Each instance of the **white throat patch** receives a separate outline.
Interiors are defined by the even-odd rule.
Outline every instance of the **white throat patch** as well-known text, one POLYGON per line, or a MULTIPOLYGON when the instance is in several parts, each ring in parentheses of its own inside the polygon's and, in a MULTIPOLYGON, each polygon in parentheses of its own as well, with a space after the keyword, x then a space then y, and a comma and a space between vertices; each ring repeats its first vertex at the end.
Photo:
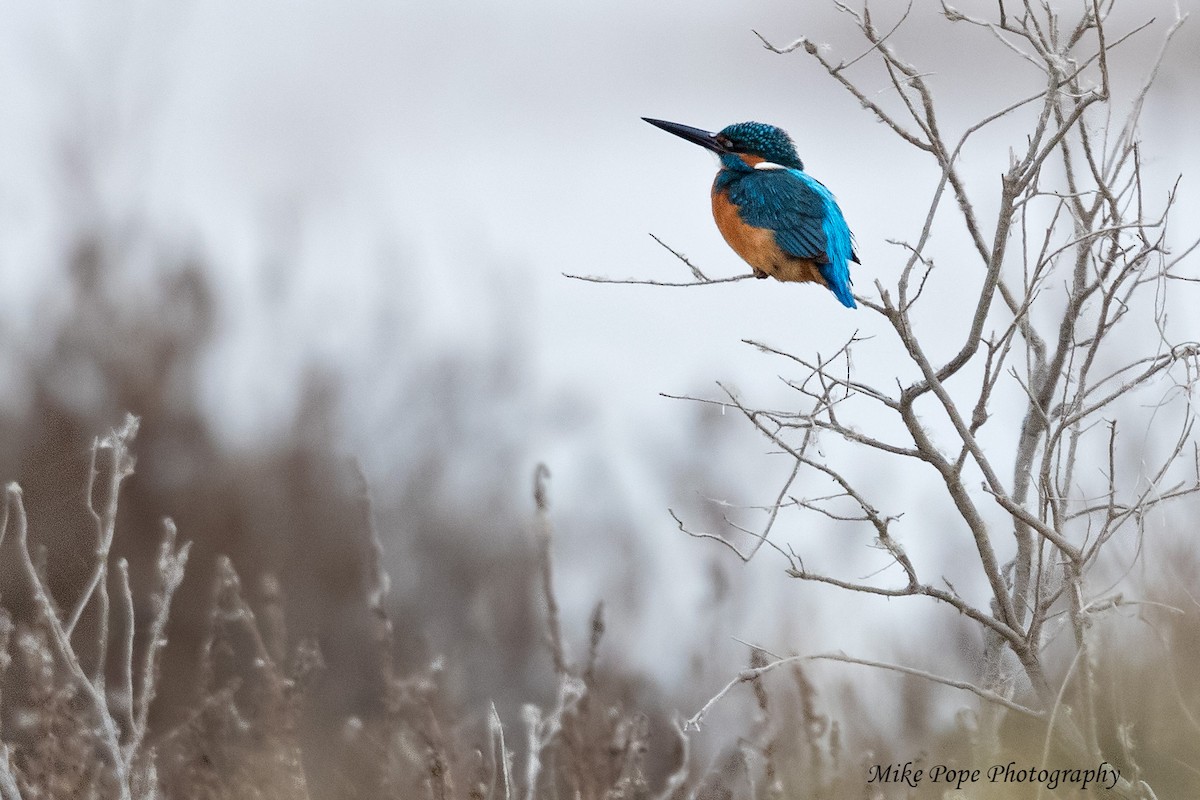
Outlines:
POLYGON ((754 169, 759 170, 786 170, 788 168, 780 164, 764 161, 754 165, 754 169))

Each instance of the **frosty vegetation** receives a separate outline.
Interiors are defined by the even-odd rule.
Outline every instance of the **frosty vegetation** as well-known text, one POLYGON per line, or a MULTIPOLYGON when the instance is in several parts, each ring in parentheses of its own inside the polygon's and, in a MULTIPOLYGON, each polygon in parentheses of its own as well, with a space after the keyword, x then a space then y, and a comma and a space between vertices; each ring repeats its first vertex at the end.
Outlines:
MULTIPOLYGON (((15 352, 30 399, 25 413, 0 419, 7 478, 0 531, 0 800, 100 798, 431 798, 435 800, 761 800, 781 798, 1075 797, 1074 787, 982 781, 963 788, 898 776, 983 770, 1012 761, 1036 770, 1111 766, 1118 775, 1086 796, 1148 799, 1200 795, 1200 596, 1200 565, 1190 533, 1200 476, 1192 405, 1200 347, 1181 333, 1171 294, 1197 280, 1170 226, 1176 191, 1147 184, 1138 121, 1181 17, 1117 26, 1113 0, 1084 0, 1064 10, 1037 2, 996 2, 983 17, 942 6, 946 34, 984 33, 996 59, 1034 66, 1045 79, 1040 92, 999 101, 993 114, 950 132, 928 75, 894 43, 909 14, 881 29, 869 9, 838 4, 863 46, 844 58, 806 39, 768 49, 811 61, 895 136, 927 157, 931 176, 923 229, 893 243, 896 263, 860 301, 904 358, 889 375, 857 370, 853 354, 882 343, 853 339, 820 356, 765 342, 748 343, 778 361, 796 398, 792 408, 766 408, 729 390, 691 402, 733 408, 788 464, 755 526, 732 522, 700 531, 688 511, 673 512, 678 527, 737 558, 775 557, 796 581, 953 613, 981 655, 968 678, 845 652, 772 654, 751 646, 745 669, 705 688, 699 701, 650 685, 606 648, 605 606, 598 602, 584 631, 563 622, 555 587, 553 506, 546 468, 535 472, 531 495, 483 502, 466 524, 440 498, 430 477, 407 483, 407 528, 425 547, 421 572, 389 578, 381 519, 362 471, 334 456, 329 382, 314 374, 289 445, 251 455, 223 453, 195 404, 198 356, 216 319, 200 267, 183 258, 143 310, 105 281, 121 237, 84 232, 68 259, 72 316, 46 338, 45 352, 15 352), (961 587, 910 551, 902 508, 863 477, 885 461, 926 476, 955 514, 950 530, 972 553, 961 587), (794 521, 815 536, 866 530, 888 566, 866 577, 817 569, 788 528, 794 521), (820 683, 813 661, 873 675, 906 709, 896 725, 849 713, 869 692, 820 683), (1028 122, 1002 175, 986 180, 963 173, 962 152, 999 120, 1028 122), (951 257, 959 293, 971 299, 955 340, 931 339, 929 296, 951 257), (460 599, 477 590, 496 628, 482 643, 451 613, 433 614, 412 595, 460 599), (524 543, 494 550, 454 544, 447 519, 493 536, 514 527, 524 543), (103 402, 82 410, 61 387, 78 374, 98 374, 103 402), (960 226, 971 260, 935 252, 934 221, 960 226), (1121 58, 1131 42, 1157 35, 1162 48, 1148 64, 1121 58), (1118 70, 1140 70, 1137 87, 1118 95, 1118 70), (741 711, 725 729, 713 723, 730 706, 741 711), (490 680, 499 671, 512 678, 504 695, 490 680)), ((485 366, 441 363, 414 372, 415 396, 440 379, 436 412, 489 391, 485 366)), ((465 436, 423 461, 420 476, 436 475, 476 443, 465 436)), ((692 286, 720 283, 689 262, 692 286)))

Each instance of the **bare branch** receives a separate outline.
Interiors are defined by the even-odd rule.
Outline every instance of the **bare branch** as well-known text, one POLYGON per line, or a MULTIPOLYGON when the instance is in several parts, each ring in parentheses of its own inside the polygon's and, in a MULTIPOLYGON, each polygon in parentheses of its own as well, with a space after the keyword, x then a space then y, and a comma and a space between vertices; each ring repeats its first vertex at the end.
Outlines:
MULTIPOLYGON (((142 655, 136 694, 130 681, 131 708, 133 724, 123 750, 127 765, 133 764, 148 733, 150 709, 156 695, 163 649, 167 643, 166 630, 172 600, 183 579, 191 547, 191 541, 176 548, 177 530, 172 520, 164 519, 155 572, 160 582, 150 598, 151 617, 145 649, 142 655)), ((132 630, 128 646, 132 647, 132 630)))
POLYGON ((969 682, 943 677, 927 671, 890 663, 852 657, 841 653, 814 654, 808 658, 815 660, 827 660, 873 667, 916 677, 935 683, 967 691, 986 701, 1035 719, 1043 719, 1045 715, 1013 701, 1007 697, 983 688, 969 682))
POLYGON ((106 579, 108 556, 114 538, 118 499, 121 483, 133 473, 134 460, 130 449, 138 429, 139 419, 129 413, 120 429, 116 429, 103 439, 94 441, 91 450, 91 460, 86 494, 88 511, 95 523, 97 540, 94 553, 93 569, 83 592, 77 601, 64 626, 64 631, 69 638, 97 588, 106 579), (96 462, 97 454, 101 449, 111 454, 103 511, 97 509, 93 486, 97 475, 96 462))
POLYGON ((674 282, 643 279, 615 279, 598 276, 588 276, 563 273, 564 277, 571 279, 594 283, 637 285, 647 285, 665 287, 684 287, 703 286, 737 282, 756 277, 752 274, 746 274, 725 278, 706 279, 687 282, 674 282))
POLYGON ((102 748, 119 790, 120 800, 131 800, 126 768, 119 744, 119 733, 102 692, 87 676, 71 647, 70 642, 31 558, 28 545, 28 523, 20 487, 14 483, 9 483, 6 490, 6 519, 10 517, 14 520, 19 570, 35 603, 41 624, 45 626, 51 650, 57 662, 65 668, 82 691, 97 721, 98 744, 102 748))

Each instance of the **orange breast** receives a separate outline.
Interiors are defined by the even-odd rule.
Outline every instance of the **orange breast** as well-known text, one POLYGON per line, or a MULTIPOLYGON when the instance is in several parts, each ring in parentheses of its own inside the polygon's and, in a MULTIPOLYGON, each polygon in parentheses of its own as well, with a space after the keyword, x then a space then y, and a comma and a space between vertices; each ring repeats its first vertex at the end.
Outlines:
POLYGON ((718 228, 731 248, 758 272, 764 273, 782 281, 826 283, 812 260, 790 256, 779 247, 771 230, 748 225, 741 218, 737 209, 724 192, 717 191, 714 185, 712 196, 713 215, 718 228))

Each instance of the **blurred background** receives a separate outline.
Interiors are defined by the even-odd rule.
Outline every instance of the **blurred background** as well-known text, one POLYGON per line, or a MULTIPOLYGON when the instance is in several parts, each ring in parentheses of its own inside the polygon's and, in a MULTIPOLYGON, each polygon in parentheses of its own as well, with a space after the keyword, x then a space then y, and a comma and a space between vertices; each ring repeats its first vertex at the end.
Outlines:
MULTIPOLYGON (((707 155, 642 123, 643 114, 708 128, 753 118, 790 129, 809 170, 835 191, 860 244, 855 289, 871 297, 902 261, 886 240, 912 237, 936 177, 923 157, 874 121, 805 54, 772 55, 752 31, 781 46, 806 35, 845 59, 863 51, 851 25, 827 3, 606 2, 242 3, 0 3, 0 475, 25 486, 35 532, 48 547, 50 579, 68 587, 86 570, 90 525, 81 502, 89 442, 131 412, 143 416, 138 469, 122 504, 125 553, 144 576, 164 514, 196 545, 175 624, 166 678, 184 683, 216 553, 228 553, 249 584, 266 571, 281 575, 293 633, 319 637, 339 679, 324 692, 330 708, 367 710, 355 671, 369 524, 382 538, 400 661, 413 670, 444 657, 449 685, 467 708, 495 698, 503 716, 549 693, 530 531, 534 464, 549 465, 557 580, 568 647, 582 653, 594 604, 604 601, 608 622, 601 662, 641 704, 691 713, 749 659, 748 641, 778 654, 839 649, 969 677, 978 642, 946 610, 917 602, 870 602, 785 578, 783 561, 764 551, 746 566, 716 545, 681 534, 668 507, 699 530, 718 528, 729 507, 772 502, 788 472, 738 414, 662 397, 660 393, 717 396, 717 379, 764 406, 790 401, 776 362, 740 342, 751 337, 797 353, 824 352, 884 329, 874 314, 842 310, 822 289, 755 281, 683 290, 569 281, 562 273, 683 280, 687 270, 647 235, 652 232, 716 277, 745 272, 710 221, 708 189, 715 167, 707 155)), ((1038 74, 976 32, 954 36, 935 3, 919 0, 893 44, 931 74, 951 131, 1042 87, 1038 74)), ((1194 126, 1200 95, 1200 29, 1189 25, 1172 48, 1144 119, 1146 167, 1161 197, 1178 174, 1198 174, 1194 126)), ((906 514, 900 530, 931 573, 952 568, 966 543, 936 537, 955 523, 937 491, 884 462, 849 466, 906 514)), ((848 717, 899 719, 910 731, 950 719, 964 698, 918 714, 929 687, 850 668, 820 669, 818 685, 848 717), (872 705, 872 683, 892 687, 872 705)), ((864 530, 786 529, 815 565, 858 578, 886 564, 864 530)), ((967 174, 984 203, 1027 119, 1013 118, 964 155, 967 174)), ((946 225, 932 292, 945 292, 947 337, 955 336, 954 263, 968 263, 961 236, 946 225)), ((1160 40, 1153 31, 1125 46, 1128 86, 1143 74, 1160 40)), ((895 352, 861 348, 855 368, 888 384, 895 352)), ((1195 191, 1184 181, 1176 218, 1196 219, 1195 191)), ((1132 27, 1152 12, 1130 3, 1117 24, 1132 27)))

